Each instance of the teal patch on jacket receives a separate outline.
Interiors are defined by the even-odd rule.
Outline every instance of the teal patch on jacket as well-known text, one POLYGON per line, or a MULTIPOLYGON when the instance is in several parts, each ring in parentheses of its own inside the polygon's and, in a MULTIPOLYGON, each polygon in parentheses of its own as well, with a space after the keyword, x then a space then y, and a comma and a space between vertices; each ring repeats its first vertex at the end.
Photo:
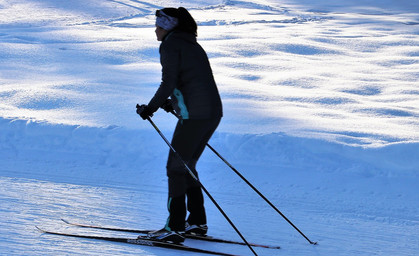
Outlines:
POLYGON ((183 119, 189 119, 189 113, 184 101, 184 98, 180 90, 176 89, 175 89, 173 93, 174 96, 176 97, 179 109, 180 109, 180 115, 182 118, 183 119))

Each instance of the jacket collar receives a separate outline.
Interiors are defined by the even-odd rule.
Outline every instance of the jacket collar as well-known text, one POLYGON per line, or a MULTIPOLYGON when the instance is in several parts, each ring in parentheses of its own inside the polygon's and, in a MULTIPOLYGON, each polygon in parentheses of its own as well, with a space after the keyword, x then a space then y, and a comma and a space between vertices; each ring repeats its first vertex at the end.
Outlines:
POLYGON ((190 33, 185 32, 181 31, 173 30, 174 31, 170 31, 163 39, 163 41, 165 41, 169 39, 171 37, 173 37, 185 40, 185 41, 192 42, 192 43, 197 41, 196 38, 196 36, 190 33))

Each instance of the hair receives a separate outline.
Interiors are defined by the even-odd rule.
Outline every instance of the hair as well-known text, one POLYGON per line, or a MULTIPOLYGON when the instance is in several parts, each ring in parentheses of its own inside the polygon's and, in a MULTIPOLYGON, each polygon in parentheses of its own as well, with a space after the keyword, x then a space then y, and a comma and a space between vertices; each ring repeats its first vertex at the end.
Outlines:
MULTIPOLYGON (((178 8, 164 8, 160 10, 164 12, 164 13, 170 16, 174 17, 178 19, 178 25, 173 29, 177 30, 182 31, 193 34, 197 37, 197 25, 194 19, 188 11, 184 7, 180 7, 178 8)), ((158 10, 156 13, 156 17, 158 15, 157 14, 158 10)))

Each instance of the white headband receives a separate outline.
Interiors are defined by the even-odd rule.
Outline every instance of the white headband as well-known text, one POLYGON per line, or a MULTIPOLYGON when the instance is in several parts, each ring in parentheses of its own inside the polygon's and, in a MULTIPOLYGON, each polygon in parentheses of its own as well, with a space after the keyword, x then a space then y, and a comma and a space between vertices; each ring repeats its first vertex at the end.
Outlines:
POLYGON ((160 9, 159 14, 156 19, 156 25, 168 31, 169 31, 175 28, 178 24, 178 19, 175 17, 169 16, 162 11, 160 9))

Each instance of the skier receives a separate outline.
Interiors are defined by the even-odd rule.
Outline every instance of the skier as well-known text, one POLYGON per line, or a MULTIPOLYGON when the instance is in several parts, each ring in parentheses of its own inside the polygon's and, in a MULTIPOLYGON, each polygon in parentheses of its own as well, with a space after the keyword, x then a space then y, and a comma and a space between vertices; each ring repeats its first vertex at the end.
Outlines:
MULTIPOLYGON (((171 144, 191 170, 198 177, 195 167, 206 145, 219 124, 222 116, 222 105, 220 97, 206 53, 197 42, 197 25, 194 19, 185 8, 166 8, 156 11, 156 32, 157 40, 161 42, 159 50, 162 69, 162 81, 154 96, 147 105, 141 105, 136 112, 145 120, 152 116, 155 111, 160 107, 169 112, 175 111, 179 118, 172 139, 171 144)), ((205 235, 208 229, 202 191, 199 183, 195 181, 172 151, 170 150, 166 167, 168 179, 168 204, 169 216, 163 229, 149 233, 150 238, 179 243, 183 242, 185 233, 205 235), (189 215, 186 219, 188 209, 189 215)))

